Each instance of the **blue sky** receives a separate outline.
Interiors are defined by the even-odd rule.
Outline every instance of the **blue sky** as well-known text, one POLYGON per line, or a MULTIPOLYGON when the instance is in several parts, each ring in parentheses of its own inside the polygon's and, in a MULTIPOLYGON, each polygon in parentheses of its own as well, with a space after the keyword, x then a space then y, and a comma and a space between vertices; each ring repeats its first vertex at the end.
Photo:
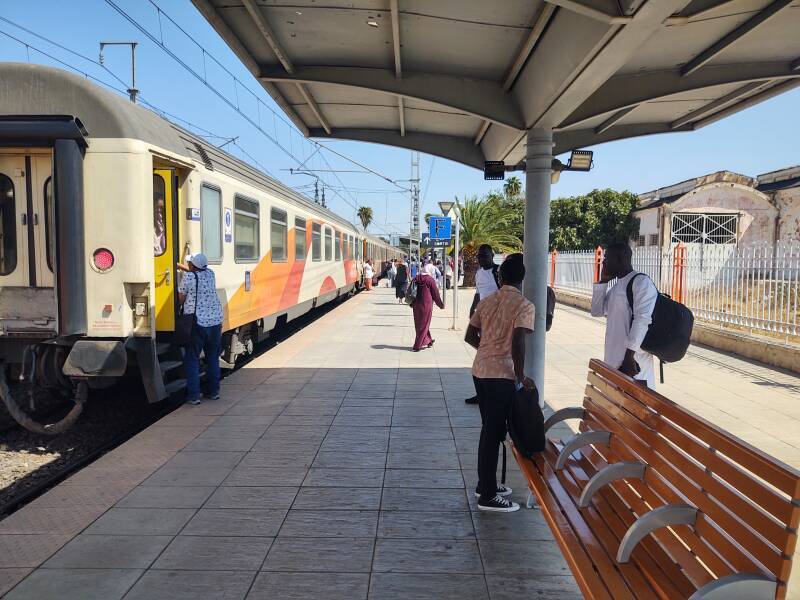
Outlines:
MULTIPOLYGON (((553 197, 576 195, 602 186, 641 192, 725 168, 751 176, 800 163, 800 121, 797 117, 800 100, 800 90, 795 90, 695 132, 632 139, 595 146, 595 168, 589 173, 565 173, 553 190, 553 197)), ((291 186, 310 186, 312 178, 287 171, 297 164, 280 148, 252 126, 102 0, 3 0, 0 4, 0 16, 96 61, 99 41, 137 40, 137 86, 147 102, 222 137, 213 139, 219 144, 238 135, 237 145, 226 147, 243 159, 245 151, 274 176, 291 186)), ((261 107, 208 58, 205 62, 206 78, 232 102, 237 102, 253 120, 261 120, 262 128, 294 155, 306 159, 314 148, 281 120, 285 117, 188 0, 153 0, 157 5, 264 102, 280 114, 280 120, 261 107)), ((327 193, 328 206, 352 220, 356 205, 370 205, 375 213, 375 233, 408 230, 409 210, 408 194, 372 174, 340 173, 338 182, 332 174, 323 176, 336 191, 327 193), (340 182, 351 191, 341 190, 340 182)), ((483 193, 498 187, 498 182, 484 182, 480 171, 422 154, 420 168, 423 212, 438 212, 437 201, 483 193)), ((157 12, 150 0, 113 0, 167 46, 198 72, 203 72, 203 53, 194 43, 157 12)), ((411 152, 382 146, 344 141, 325 141, 332 148, 399 182, 410 177, 411 152)), ((0 29, 98 78, 123 88, 107 71, 0 20, 0 29)), ((0 34, 0 61, 26 61, 60 66, 55 61, 0 34)), ((105 53, 105 67, 127 84, 130 71, 128 51, 123 48, 109 48, 105 53)), ((323 153, 333 169, 352 170, 359 168, 329 153, 323 153)), ((307 163, 315 169, 328 168, 317 153, 307 163)))

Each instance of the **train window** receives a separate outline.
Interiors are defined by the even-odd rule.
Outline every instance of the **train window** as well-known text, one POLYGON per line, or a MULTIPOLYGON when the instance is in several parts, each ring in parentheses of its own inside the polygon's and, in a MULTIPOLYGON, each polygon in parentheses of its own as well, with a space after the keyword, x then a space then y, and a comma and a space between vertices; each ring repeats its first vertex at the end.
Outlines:
POLYGON ((306 237, 306 219, 295 218, 295 261, 306 260, 306 254, 307 250, 306 246, 307 242, 306 237))
POLYGON ((55 213, 52 189, 52 178, 48 177, 45 182, 44 187, 44 207, 46 254, 46 262, 51 272, 54 272, 55 240, 55 213))
POLYGON ((317 223, 313 223, 312 228, 312 261, 320 261, 322 257, 321 256, 321 224, 317 223))
POLYGON ((259 222, 260 218, 258 201, 236 195, 235 201, 234 244, 235 261, 242 262, 257 261, 259 257, 259 222))
POLYGON ((15 270, 17 262, 17 244, 16 229, 15 194, 13 183, 9 177, 0 172, 0 275, 8 275, 15 270))
POLYGON ((287 238, 288 234, 287 225, 288 221, 286 212, 272 208, 270 214, 270 220, 271 262, 283 262, 287 261, 287 251, 288 242, 287 238))
POLYGON ((325 230, 325 261, 329 261, 333 260, 333 253, 332 251, 333 241, 331 229, 326 227, 325 230))
POLYGON ((218 262, 222 260, 222 195, 220 189, 204 184, 201 187, 200 208, 201 212, 202 250, 210 262, 218 262))
POLYGON ((342 261, 342 250, 341 243, 342 241, 341 236, 341 232, 337 231, 335 233, 335 243, 334 247, 335 251, 335 261, 342 261))
MULTIPOLYGON (((154 232, 154 256, 161 256, 165 253, 167 246, 167 225, 165 199, 165 181, 160 175, 153 174, 153 210, 154 232)), ((45 195, 47 196, 48 183, 45 183, 45 195)), ((48 264, 50 263, 48 254, 48 264)))

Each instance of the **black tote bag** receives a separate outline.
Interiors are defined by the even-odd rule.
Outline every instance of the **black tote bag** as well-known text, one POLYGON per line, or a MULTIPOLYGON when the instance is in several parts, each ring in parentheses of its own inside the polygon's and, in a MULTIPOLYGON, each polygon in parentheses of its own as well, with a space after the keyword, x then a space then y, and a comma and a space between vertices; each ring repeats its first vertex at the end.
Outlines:
POLYGON ((174 343, 178 345, 188 345, 191 341, 194 327, 197 321, 196 312, 199 301, 198 290, 199 277, 197 273, 193 273, 195 280, 195 312, 187 315, 184 311, 185 301, 181 308, 180 313, 176 319, 174 337, 174 343))

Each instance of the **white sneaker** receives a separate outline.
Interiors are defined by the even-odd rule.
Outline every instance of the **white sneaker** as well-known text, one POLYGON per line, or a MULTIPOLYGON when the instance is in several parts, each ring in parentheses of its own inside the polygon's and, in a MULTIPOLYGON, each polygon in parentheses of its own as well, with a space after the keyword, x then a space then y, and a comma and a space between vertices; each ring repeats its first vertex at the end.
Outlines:
POLYGON ((479 510, 495 512, 501 512, 505 513, 518 511, 520 507, 517 503, 510 501, 496 494, 491 500, 487 501, 479 500, 478 505, 479 510))
MULTIPOLYGON (((510 487, 506 486, 505 484, 499 483, 496 491, 496 495, 504 497, 511 495, 513 491, 510 487)), ((476 498, 480 498, 480 492, 476 489, 474 493, 476 498)))

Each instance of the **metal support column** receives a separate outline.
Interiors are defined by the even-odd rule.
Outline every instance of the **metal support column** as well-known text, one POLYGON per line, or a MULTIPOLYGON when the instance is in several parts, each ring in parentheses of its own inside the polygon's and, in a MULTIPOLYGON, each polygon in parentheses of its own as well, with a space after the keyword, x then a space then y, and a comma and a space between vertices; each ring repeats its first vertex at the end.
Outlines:
POLYGON ((536 307, 535 329, 533 335, 527 336, 525 371, 536 383, 540 396, 540 402, 544 403, 544 381, 546 310, 547 299, 550 198, 553 144, 551 129, 533 128, 527 133, 526 170, 526 199, 524 229, 524 261, 526 268, 526 276, 523 287, 524 296, 532 301, 536 307))

